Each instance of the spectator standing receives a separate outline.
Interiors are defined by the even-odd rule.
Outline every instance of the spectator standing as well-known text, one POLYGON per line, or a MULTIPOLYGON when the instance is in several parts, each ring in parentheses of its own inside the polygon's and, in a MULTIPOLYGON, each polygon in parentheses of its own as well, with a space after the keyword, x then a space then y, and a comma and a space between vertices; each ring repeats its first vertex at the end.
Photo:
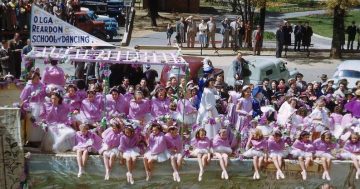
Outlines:
POLYGON ((0 62, 2 73, 3 76, 8 74, 10 72, 9 68, 10 68, 9 62, 8 49, 8 42, 5 40, 1 41, 2 45, 0 49, 0 62))
POLYGON ((357 29, 358 36, 357 41, 358 41, 357 50, 360 50, 360 24, 357 29))
POLYGON ((237 43, 239 43, 239 47, 242 48, 243 46, 243 39, 245 35, 245 26, 243 21, 241 21, 240 17, 239 20, 239 27, 238 38, 239 42, 237 43))
POLYGON ((168 44, 166 45, 171 45, 171 37, 173 33, 174 32, 172 27, 171 24, 168 24, 166 34, 167 34, 167 38, 168 44))
POLYGON ((306 55, 309 56, 309 47, 311 43, 311 38, 313 34, 313 31, 311 26, 309 26, 309 22, 305 22, 305 25, 303 35, 302 43, 304 47, 304 51, 306 50, 308 54, 306 55))
POLYGON ((206 47, 207 41, 207 36, 208 26, 206 22, 202 19, 201 22, 198 27, 199 31, 199 41, 201 45, 201 47, 206 47))
POLYGON ((260 26, 258 25, 257 24, 257 29, 253 31, 252 35, 253 55, 260 55, 261 47, 261 45, 263 38, 260 26))
POLYGON ((193 18, 193 16, 190 16, 185 20, 187 24, 187 47, 189 47, 193 48, 195 43, 195 39, 197 31, 197 27, 196 23, 193 18))
POLYGON ((284 38, 285 54, 286 57, 287 55, 288 47, 291 46, 291 34, 293 31, 293 29, 289 22, 285 21, 285 25, 283 26, 284 38))
POLYGON ((303 35, 303 28, 302 23, 300 20, 299 23, 295 26, 294 31, 295 42, 294 43, 294 51, 298 51, 296 50, 300 51, 300 47, 303 35))
POLYGON ((348 50, 353 50, 353 42, 354 42, 357 30, 357 28, 355 24, 355 21, 352 21, 352 25, 350 26, 348 26, 347 31, 346 31, 348 35, 347 51, 348 50))
POLYGON ((208 44, 211 43, 212 47, 215 48, 216 48, 215 41, 216 25, 216 24, 212 16, 211 16, 209 21, 207 22, 208 28, 208 44))
POLYGON ((224 48, 228 48, 229 46, 229 37, 231 30, 231 28, 228 18, 225 18, 222 22, 222 28, 221 33, 223 37, 222 42, 222 46, 220 47, 224 48))
POLYGON ((176 35, 175 37, 179 46, 182 47, 182 43, 184 42, 184 39, 183 39, 185 35, 184 25, 183 21, 184 23, 184 19, 182 16, 179 21, 176 22, 176 35))
POLYGON ((21 75, 21 60, 22 62, 21 54, 23 46, 23 44, 21 40, 20 41, 20 37, 19 33, 15 33, 14 36, 13 40, 10 41, 9 50, 10 66, 11 74, 15 76, 15 78, 19 79, 21 75))
POLYGON ((156 79, 158 76, 158 74, 156 70, 150 68, 152 67, 148 64, 145 66, 146 70, 144 73, 144 77, 146 80, 146 81, 149 91, 153 91, 155 87, 156 83, 156 79))
MULTIPOLYGON (((6 6, 4 2, 2 1, 0 1, 0 31, 4 30, 8 27, 5 26, 7 25, 6 20, 7 22, 6 15, 6 6)), ((0 40, 2 39, 0 35, 0 40)))
POLYGON ((245 24, 245 29, 244 27, 245 31, 245 38, 244 36, 245 42, 245 47, 251 47, 251 36, 252 32, 251 34, 252 28, 250 22, 251 21, 247 21, 245 24))
POLYGON ((16 0, 11 0, 7 5, 7 10, 9 22, 10 23, 9 26, 8 30, 15 30, 17 27, 16 9, 17 5, 16 0))
POLYGON ((32 50, 31 41, 30 39, 27 39, 26 43, 27 45, 23 47, 22 52, 22 54, 26 55, 32 50))
POLYGON ((238 29, 239 27, 238 18, 234 20, 230 23, 231 31, 231 36, 230 34, 231 40, 231 47, 233 48, 237 48, 238 46, 238 29))
POLYGON ((235 80, 234 86, 235 84, 236 86, 237 81, 242 80, 243 78, 243 69, 245 64, 249 64, 246 60, 242 58, 242 54, 243 53, 239 52, 238 53, 235 60, 233 60, 232 64, 233 76, 235 80))
POLYGON ((276 32, 276 57, 279 58, 283 55, 282 54, 283 46, 285 41, 284 36, 283 26, 280 23, 278 30, 276 32))

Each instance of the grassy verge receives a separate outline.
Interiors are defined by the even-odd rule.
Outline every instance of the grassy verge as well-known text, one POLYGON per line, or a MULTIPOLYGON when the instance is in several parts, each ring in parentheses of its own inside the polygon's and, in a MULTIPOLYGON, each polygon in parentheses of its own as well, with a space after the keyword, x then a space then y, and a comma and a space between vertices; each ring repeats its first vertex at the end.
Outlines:
MULTIPOLYGON (((313 29, 314 33, 327 37, 332 37, 333 31, 332 33, 333 27, 333 19, 332 15, 326 14, 324 15, 315 15, 302 17, 289 19, 290 23, 295 24, 299 22, 300 21, 309 21, 310 25, 313 29)), ((353 21, 357 22, 356 25, 358 25, 360 20, 360 11, 358 10, 353 10, 355 11, 351 11, 346 15, 345 20, 345 29, 346 31, 347 26, 351 25, 352 20, 353 21)))
POLYGON ((264 31, 264 40, 267 41, 274 41, 275 39, 275 34, 272 32, 270 32, 264 31))

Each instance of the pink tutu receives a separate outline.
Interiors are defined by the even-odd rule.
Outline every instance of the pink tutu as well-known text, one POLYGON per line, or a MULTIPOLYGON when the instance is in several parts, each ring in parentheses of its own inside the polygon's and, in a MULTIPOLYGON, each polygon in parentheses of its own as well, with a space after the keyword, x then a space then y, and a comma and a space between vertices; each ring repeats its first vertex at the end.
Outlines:
POLYGON ((292 153, 293 157, 297 158, 300 157, 313 157, 313 153, 311 152, 306 152, 299 149, 295 149, 291 150, 291 155, 292 153))
POLYGON ((283 158, 287 157, 289 153, 287 152, 289 151, 285 150, 283 151, 272 151, 269 153, 269 157, 273 158, 274 157, 278 157, 279 156, 283 158))
POLYGON ((129 149, 124 152, 123 153, 123 158, 135 158, 140 155, 140 149, 137 147, 129 149))
POLYGON ((262 151, 253 149, 252 147, 251 149, 250 149, 243 153, 243 156, 248 157, 252 157, 256 156, 261 157, 265 156, 265 153, 262 151))
POLYGON ((195 157, 199 154, 206 154, 210 152, 208 149, 196 149, 192 151, 192 156, 196 156, 195 157))
POLYGON ((214 147, 213 152, 222 153, 231 154, 232 153, 232 149, 229 147, 221 146, 219 146, 215 148, 214 147))
POLYGON ((335 159, 335 157, 329 153, 322 151, 316 151, 315 154, 316 157, 324 158, 335 159))
POLYGON ((169 159, 171 155, 170 154, 168 150, 165 150, 165 151, 159 154, 151 154, 151 152, 149 151, 144 154, 144 158, 145 157, 150 160, 154 160, 158 162, 163 162, 169 159))
POLYGON ((72 149, 75 144, 74 143, 74 137, 76 133, 72 128, 64 124, 52 124, 48 126, 48 131, 46 132, 41 145, 43 151, 59 153, 65 152, 72 149))

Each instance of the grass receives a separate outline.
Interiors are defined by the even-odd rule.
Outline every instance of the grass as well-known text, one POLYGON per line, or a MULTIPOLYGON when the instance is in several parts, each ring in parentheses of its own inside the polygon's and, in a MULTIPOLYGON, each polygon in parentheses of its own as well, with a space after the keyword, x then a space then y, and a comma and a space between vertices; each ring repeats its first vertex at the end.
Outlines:
MULTIPOLYGON (((324 14, 326 15, 315 15, 302 17, 289 19, 290 23, 295 24, 299 22, 300 21, 309 21, 309 23, 313 30, 313 32, 322 36, 331 38, 333 33, 333 16, 328 14, 324 14)), ((345 18, 345 30, 351 23, 353 21, 357 22, 356 25, 358 25, 360 20, 360 11, 358 10, 353 10, 348 13, 345 18)))
POLYGON ((264 40, 267 41, 274 41, 275 39, 275 34, 272 32, 270 32, 264 31, 264 40))

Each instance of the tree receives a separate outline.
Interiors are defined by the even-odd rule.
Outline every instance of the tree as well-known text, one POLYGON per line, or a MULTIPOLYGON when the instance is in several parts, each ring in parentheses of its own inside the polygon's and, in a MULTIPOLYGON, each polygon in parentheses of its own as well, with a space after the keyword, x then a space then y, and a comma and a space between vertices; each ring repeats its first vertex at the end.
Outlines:
POLYGON ((332 45, 331 49, 330 56, 337 59, 342 57, 341 51, 341 47, 342 43, 345 39, 344 38, 345 33, 344 18, 345 14, 346 16, 346 11, 350 8, 356 6, 359 2, 356 0, 327 0, 327 6, 329 10, 333 13, 333 32, 332 45))

